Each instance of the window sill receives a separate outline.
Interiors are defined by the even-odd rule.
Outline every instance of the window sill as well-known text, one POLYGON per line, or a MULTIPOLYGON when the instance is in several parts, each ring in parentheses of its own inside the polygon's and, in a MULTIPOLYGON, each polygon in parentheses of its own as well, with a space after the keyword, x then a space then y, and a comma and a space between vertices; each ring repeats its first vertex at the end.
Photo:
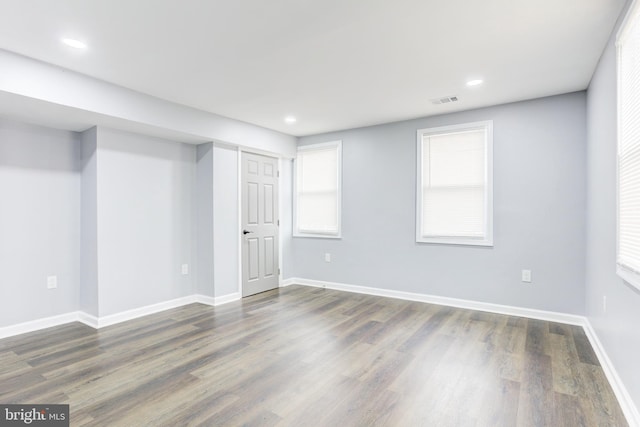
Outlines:
POLYGON ((474 246, 493 247, 493 239, 479 239, 467 238, 441 237, 424 237, 420 236, 416 238, 416 243, 436 244, 451 245, 470 246, 474 246))
POLYGON ((339 234, 335 235, 331 234, 313 233, 308 233, 294 232, 293 235, 294 239, 299 237, 304 238, 314 238, 333 239, 340 239, 343 237, 339 234))
POLYGON ((620 277, 627 283, 635 289, 640 291, 640 274, 625 267, 617 263, 616 273, 620 277))

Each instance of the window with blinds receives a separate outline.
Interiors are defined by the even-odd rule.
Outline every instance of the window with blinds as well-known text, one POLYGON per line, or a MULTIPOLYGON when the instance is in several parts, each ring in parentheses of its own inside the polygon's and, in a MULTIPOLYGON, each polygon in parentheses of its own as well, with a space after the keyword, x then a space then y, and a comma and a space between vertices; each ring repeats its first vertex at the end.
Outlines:
POLYGON ((341 141, 325 143, 298 147, 295 166, 294 236, 305 237, 340 237, 341 233, 340 221, 341 191, 341 141))
POLYGON ((493 242, 492 222, 492 121, 482 122, 419 130, 417 136, 418 166, 416 232, 416 242, 491 246, 493 242))
POLYGON ((618 151, 617 160, 618 164, 617 235, 617 272, 626 281, 640 289, 640 10, 637 1, 629 12, 617 36, 618 82, 618 151))

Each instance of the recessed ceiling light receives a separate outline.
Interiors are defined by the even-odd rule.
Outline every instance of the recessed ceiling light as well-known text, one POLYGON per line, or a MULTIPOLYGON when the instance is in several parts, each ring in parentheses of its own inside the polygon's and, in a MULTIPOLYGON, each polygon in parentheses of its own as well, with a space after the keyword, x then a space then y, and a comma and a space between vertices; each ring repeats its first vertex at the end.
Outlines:
POLYGON ((288 116, 284 119, 286 123, 291 124, 295 123, 298 120, 293 116, 288 116))
POLYGON ((85 49, 87 48, 87 44, 81 41, 74 39, 68 38, 64 38, 63 37, 62 42, 68 46, 72 47, 76 49, 85 49))
POLYGON ((479 79, 475 79, 467 82, 466 85, 470 87, 475 86, 481 85, 483 82, 483 80, 479 79))

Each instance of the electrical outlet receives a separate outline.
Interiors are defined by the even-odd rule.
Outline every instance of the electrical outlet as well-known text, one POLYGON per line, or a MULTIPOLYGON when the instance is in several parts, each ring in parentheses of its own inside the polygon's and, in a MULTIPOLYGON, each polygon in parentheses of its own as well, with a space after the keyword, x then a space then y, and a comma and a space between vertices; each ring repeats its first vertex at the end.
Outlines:
POLYGON ((53 289, 57 288, 57 276, 48 276, 47 279, 47 288, 49 289, 53 289))
POLYGON ((331 254, 329 253, 325 253, 324 256, 325 262, 330 263, 331 261, 331 254))
POLYGON ((607 310, 607 297, 605 294, 603 297, 603 307, 602 305, 603 310, 603 314, 606 314, 607 310))
POLYGON ((189 273, 189 265, 187 264, 182 264, 181 269, 181 274, 184 275, 188 275, 189 273))
POLYGON ((532 281, 531 274, 531 270, 522 270, 522 279, 521 277, 522 282, 530 283, 532 281))

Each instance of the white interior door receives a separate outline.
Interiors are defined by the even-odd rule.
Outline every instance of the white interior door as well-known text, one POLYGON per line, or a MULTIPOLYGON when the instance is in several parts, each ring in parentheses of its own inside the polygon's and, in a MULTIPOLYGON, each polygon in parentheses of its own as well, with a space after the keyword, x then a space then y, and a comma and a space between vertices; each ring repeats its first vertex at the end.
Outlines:
POLYGON ((279 223, 278 206, 278 160, 275 158, 242 152, 242 271, 242 297, 247 296, 277 288, 279 284, 279 236, 278 227, 279 223))

